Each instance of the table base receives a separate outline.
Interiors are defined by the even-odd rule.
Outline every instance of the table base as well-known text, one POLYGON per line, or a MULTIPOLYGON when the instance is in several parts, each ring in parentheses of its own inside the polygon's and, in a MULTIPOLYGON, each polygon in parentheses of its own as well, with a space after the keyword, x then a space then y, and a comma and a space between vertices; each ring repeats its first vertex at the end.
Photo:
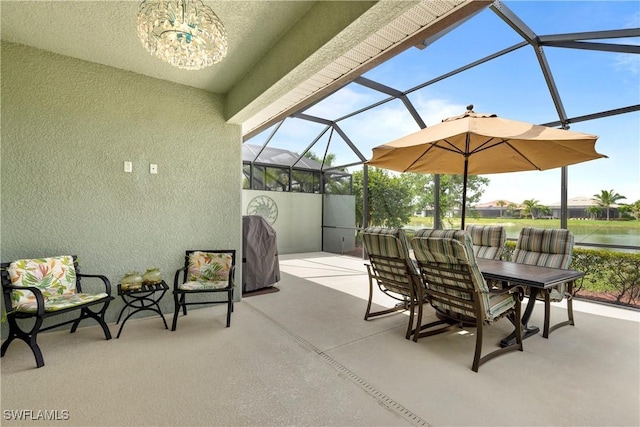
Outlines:
POLYGON ((119 338, 125 324, 133 315, 142 311, 152 311, 160 316, 164 324, 165 329, 168 329, 168 325, 159 305, 159 302, 165 294, 169 288, 163 280, 160 284, 148 286, 140 290, 132 291, 123 291, 120 284, 118 287, 118 293, 122 298, 125 303, 119 314, 116 324, 119 324, 124 312, 128 309, 134 311, 129 312, 120 325, 116 338, 119 338))
MULTIPOLYGON (((526 327, 523 326, 522 335, 522 340, 526 339, 530 337, 539 333, 540 328, 536 326, 526 327)), ((502 348, 507 347, 516 343, 515 331, 505 338, 501 340, 500 345, 502 348)))

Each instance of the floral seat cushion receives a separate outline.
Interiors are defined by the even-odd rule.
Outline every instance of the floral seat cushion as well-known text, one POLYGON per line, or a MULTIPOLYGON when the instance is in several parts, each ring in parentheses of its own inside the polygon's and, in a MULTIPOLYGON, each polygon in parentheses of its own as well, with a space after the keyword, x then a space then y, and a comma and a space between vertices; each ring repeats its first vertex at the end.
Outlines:
POLYGON ((229 286, 229 275, 233 261, 233 257, 231 253, 213 253, 198 251, 190 253, 187 276, 187 281, 177 287, 182 290, 194 290, 223 289, 229 286))
MULTIPOLYGON (((76 292, 76 273, 72 256, 61 256, 56 257, 18 260, 10 264, 8 271, 12 285, 20 287, 36 287, 41 291, 45 301, 45 311, 56 311, 109 297, 107 293, 89 294, 76 292)), ((11 295, 13 311, 32 312, 37 311, 37 301, 34 293, 28 290, 13 290, 11 295)))
MULTIPOLYGON (((75 294, 68 294, 51 298, 45 300, 45 312, 56 311, 88 303, 89 302, 96 301, 108 297, 107 293, 92 294, 82 293, 77 293, 75 294)), ((15 310, 25 312, 37 312, 37 303, 35 299, 33 300, 13 308, 15 310)))

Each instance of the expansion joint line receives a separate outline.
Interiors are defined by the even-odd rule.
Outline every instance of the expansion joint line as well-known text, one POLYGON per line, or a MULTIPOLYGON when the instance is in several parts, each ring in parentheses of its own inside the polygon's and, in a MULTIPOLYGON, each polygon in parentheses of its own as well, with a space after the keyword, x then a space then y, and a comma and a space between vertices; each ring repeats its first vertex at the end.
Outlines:
POLYGON ((414 413, 387 395, 380 391, 346 367, 318 348, 301 337, 290 331, 285 326, 254 306, 244 300, 253 310, 261 315, 283 332, 290 338, 303 348, 314 354, 341 374, 378 401, 381 405, 400 416, 413 425, 422 427, 423 426, 431 427, 431 425, 414 413))

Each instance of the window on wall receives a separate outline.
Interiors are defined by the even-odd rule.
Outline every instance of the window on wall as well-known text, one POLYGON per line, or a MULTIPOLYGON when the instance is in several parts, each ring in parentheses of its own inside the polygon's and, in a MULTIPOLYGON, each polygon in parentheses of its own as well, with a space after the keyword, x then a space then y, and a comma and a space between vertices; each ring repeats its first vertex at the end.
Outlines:
POLYGON ((253 165, 252 169, 251 180, 251 188, 255 190, 265 190, 265 167, 258 165, 253 165))
POLYGON ((261 165, 252 165, 246 162, 243 166, 243 188, 248 189, 274 191, 289 191, 289 168, 283 167, 276 167, 261 165))
POLYGON ((324 193, 331 194, 348 195, 352 194, 352 176, 348 174, 342 173, 326 173, 325 176, 324 193))
POLYGON ((315 193, 320 193, 320 173, 308 171, 294 170, 292 173, 292 183, 291 190, 292 192, 315 193))
POLYGON ((323 176, 320 171, 292 169, 285 167, 281 167, 247 163, 243 163, 243 189, 292 192, 341 194, 345 195, 352 194, 352 179, 350 174, 342 172, 324 174, 324 184, 323 181, 323 176))
POLYGON ((265 190, 272 191, 289 191, 289 168, 268 167, 264 167, 265 183, 265 190))
POLYGON ((242 188, 245 189, 251 189, 251 164, 246 163, 244 164, 243 165, 243 184, 242 188))

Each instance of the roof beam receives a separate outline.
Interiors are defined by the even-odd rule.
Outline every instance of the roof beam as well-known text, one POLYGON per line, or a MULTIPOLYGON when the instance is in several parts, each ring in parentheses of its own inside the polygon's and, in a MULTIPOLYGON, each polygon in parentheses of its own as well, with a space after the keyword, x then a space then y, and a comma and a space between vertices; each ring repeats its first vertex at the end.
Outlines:
POLYGON ((331 125, 327 125, 319 134, 305 149, 299 156, 292 165, 291 167, 295 166, 311 149, 320 139, 331 127, 331 125))
POLYGON ((256 161, 262 153, 267 146, 271 140, 275 135, 281 126, 284 122, 286 118, 279 122, 272 132, 268 137, 265 142, 262 146, 260 150, 256 155, 253 160, 252 163, 256 161))
POLYGON ((499 0, 490 5, 490 9, 515 31, 526 41, 533 47, 553 102, 561 122, 563 123, 562 127, 566 129, 567 123, 567 118, 565 110, 544 52, 538 37, 533 30, 529 27, 516 15, 506 6, 499 0))
POLYGON ((508 25, 524 39, 532 45, 537 45, 538 43, 537 36, 532 29, 528 26, 504 4, 498 0, 493 3, 489 8, 497 15, 508 25))
MULTIPOLYGON (((608 110, 596 113, 569 118, 565 121, 568 123, 575 123, 597 119, 607 117, 628 113, 636 111, 640 111, 640 104, 635 105, 611 110, 608 110)), ((540 126, 555 127, 563 125, 559 121, 542 124, 540 126)))
MULTIPOLYGON (((338 124, 333 121, 317 117, 302 113, 298 113, 291 116, 293 117, 318 123, 324 124, 330 126, 342 137, 345 142, 351 149, 363 162, 367 160, 349 138, 342 130, 338 124)), ((310 145, 309 150, 315 143, 316 141, 310 145)))
POLYGON ((517 44, 485 57, 464 66, 458 68, 448 73, 442 75, 426 82, 422 84, 416 86, 406 91, 406 93, 410 93, 440 81, 474 67, 516 50, 529 44, 525 41, 524 41, 517 44))
POLYGON ((632 29, 611 30, 583 32, 560 34, 540 36, 538 38, 541 43, 561 41, 592 40, 596 39, 599 40, 617 38, 627 38, 640 36, 640 28, 630 28, 632 29))
POLYGON ((624 45, 608 43, 599 43, 575 41, 549 41, 541 43, 541 45, 553 47, 580 49, 622 53, 639 54, 640 52, 640 46, 634 45, 624 45))
POLYGON ((360 76, 354 82, 374 90, 390 95, 396 99, 401 100, 413 118, 422 130, 427 126, 426 125, 417 111, 409 99, 403 92, 382 84, 360 76))
POLYGON ((343 139, 356 155, 362 162, 365 162, 367 159, 359 150, 353 143, 350 139, 343 131, 338 124, 334 124, 334 128, 336 131, 343 139))

